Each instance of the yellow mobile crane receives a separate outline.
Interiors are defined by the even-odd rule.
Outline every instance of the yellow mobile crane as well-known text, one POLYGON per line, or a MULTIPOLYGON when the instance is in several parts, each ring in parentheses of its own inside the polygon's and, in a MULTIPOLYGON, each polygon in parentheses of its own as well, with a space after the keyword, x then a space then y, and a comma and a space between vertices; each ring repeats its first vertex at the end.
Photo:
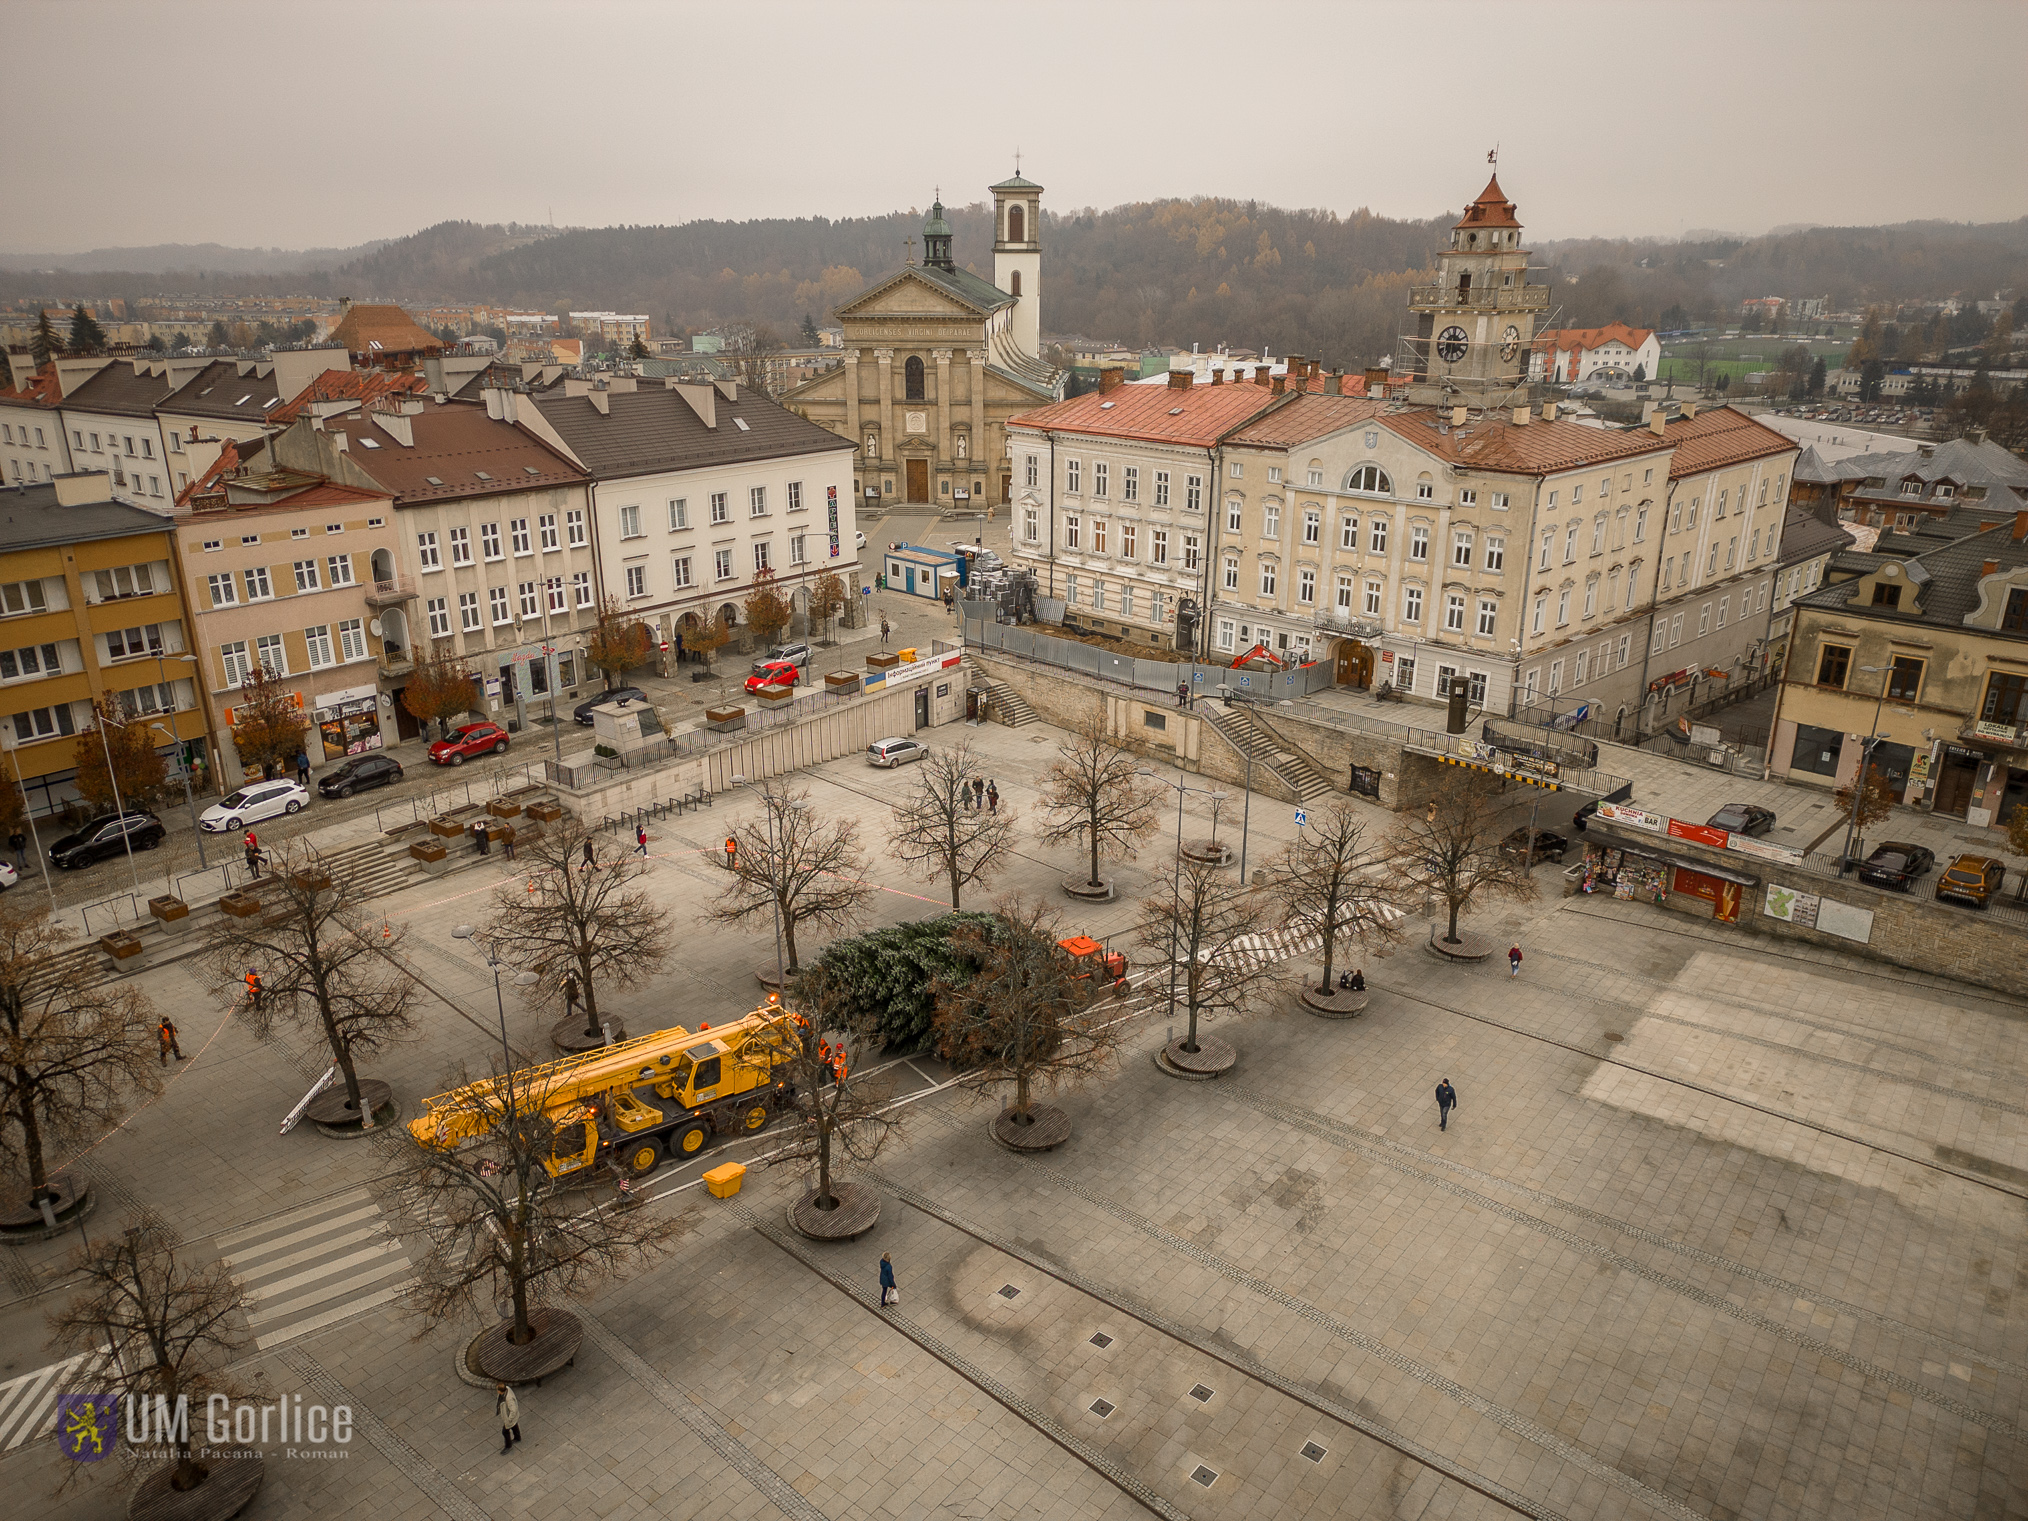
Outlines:
POLYGON ((554 1149, 543 1161, 552 1178, 579 1172, 609 1156, 625 1174, 639 1178, 653 1172, 664 1157, 696 1155, 715 1135, 757 1133, 795 1092, 785 1070, 806 1037, 802 1019, 771 1003, 727 1024, 690 1031, 678 1026, 516 1072, 506 1087, 494 1077, 432 1097, 408 1129, 421 1144, 449 1149, 490 1132, 503 1116, 507 1100, 542 1113, 557 1128, 554 1149))

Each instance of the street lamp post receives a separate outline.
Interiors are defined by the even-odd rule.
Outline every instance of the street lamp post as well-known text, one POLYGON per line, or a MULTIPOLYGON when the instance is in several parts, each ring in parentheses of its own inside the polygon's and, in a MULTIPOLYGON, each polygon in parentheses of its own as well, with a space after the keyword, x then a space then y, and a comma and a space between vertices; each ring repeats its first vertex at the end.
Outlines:
POLYGON ((559 653, 553 645, 546 643, 541 647, 548 662, 552 731, 555 750, 555 759, 560 781, 562 764, 560 737, 561 733, 560 720, 557 714, 556 701, 560 680, 560 668, 559 653))
POLYGON ((1853 787, 1854 794, 1847 835, 1839 866, 1839 876, 1843 875, 1852 865, 1851 857, 1858 824, 1858 816, 1863 803, 1870 754, 1879 740, 1878 723, 1887 691, 1886 668, 1863 665, 1857 668, 1864 673, 1884 675, 1867 736, 1862 741, 1853 787))
POLYGON ((18 749, 11 752, 18 786, 22 800, 24 815, 38 860, 38 871, 43 875, 53 914, 57 906, 53 890, 53 881, 49 866, 40 849, 39 834, 34 825, 32 807, 28 798, 19 764, 18 749))
POLYGON ((114 795, 116 816, 120 819, 123 840, 136 896, 140 893, 137 865, 134 858, 131 830, 126 827, 124 804, 118 786, 105 729, 107 720, 103 714, 96 714, 94 727, 99 734, 108 770, 108 780, 114 795))
MULTIPOLYGON (((460 924, 452 932, 454 938, 475 943, 486 957, 486 964, 492 973, 496 992, 496 1007, 503 1053, 503 1076, 514 1070, 505 1021, 504 1000, 500 980, 500 969, 504 963, 498 957, 496 949, 490 942, 480 938, 475 927, 469 924, 460 924)), ((525 969, 515 976, 516 985, 522 987, 532 986, 539 980, 535 974, 525 969)))
POLYGON ((1216 846, 1216 819, 1218 807, 1230 795, 1218 789, 1192 789, 1180 781, 1171 781, 1150 768, 1137 768, 1138 774, 1172 788, 1178 794, 1177 863, 1172 882, 1172 917, 1168 1015, 1172 1031, 1175 1012, 1177 975, 1180 961, 1177 951, 1180 932, 1180 893, 1183 853, 1183 824, 1185 796, 1192 791, 1204 792, 1213 802, 1214 818, 1212 843, 1216 846))

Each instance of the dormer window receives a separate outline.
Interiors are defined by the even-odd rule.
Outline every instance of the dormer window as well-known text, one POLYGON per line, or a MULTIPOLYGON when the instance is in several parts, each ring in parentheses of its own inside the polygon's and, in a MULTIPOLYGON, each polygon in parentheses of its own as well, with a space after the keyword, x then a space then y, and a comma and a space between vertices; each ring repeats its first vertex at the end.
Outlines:
POLYGON ((1899 599, 1902 587, 1884 583, 1876 583, 1874 587, 1871 602, 1873 606, 1890 610, 1898 608, 1899 599))
POLYGON ((1938 500, 1948 501, 1955 497, 1955 487, 1948 481, 1938 483, 1935 489, 1935 495, 1938 500))
POLYGON ((1901 495, 1905 497, 1916 497, 1920 495, 1921 489, 1921 482, 1912 478, 1901 483, 1901 495))

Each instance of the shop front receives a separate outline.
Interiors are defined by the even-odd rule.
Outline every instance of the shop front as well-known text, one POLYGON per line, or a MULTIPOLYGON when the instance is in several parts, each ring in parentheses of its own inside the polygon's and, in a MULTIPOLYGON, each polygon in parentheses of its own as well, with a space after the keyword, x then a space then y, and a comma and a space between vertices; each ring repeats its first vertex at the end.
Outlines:
POLYGON ((1737 923, 1746 890, 1758 884, 1759 878, 1606 836, 1588 839, 1578 889, 1585 893, 1607 893, 1617 898, 1647 902, 1658 907, 1670 907, 1672 899, 1695 899, 1711 905, 1711 918, 1724 923, 1737 923))
POLYGON ((384 743, 377 686, 368 684, 344 690, 314 695, 313 721, 322 744, 324 759, 331 760, 381 748, 384 743))

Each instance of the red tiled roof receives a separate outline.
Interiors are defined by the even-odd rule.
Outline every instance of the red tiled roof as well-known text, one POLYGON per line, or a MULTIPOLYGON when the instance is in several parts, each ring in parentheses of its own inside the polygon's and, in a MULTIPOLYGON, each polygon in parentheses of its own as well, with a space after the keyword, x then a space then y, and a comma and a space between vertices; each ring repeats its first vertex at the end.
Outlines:
POLYGON ((285 402, 271 413, 269 419, 274 425, 285 426, 306 413, 312 401, 344 400, 367 401, 379 396, 397 394, 424 394, 428 388, 427 376, 415 372, 391 373, 377 368, 363 371, 341 370, 325 371, 310 383, 301 394, 285 402))
POLYGON ((0 388, 0 403, 21 406, 56 407, 62 399, 61 389, 53 364, 44 367, 31 376, 27 384, 17 389, 10 387, 0 388))
POLYGON ((495 494, 582 483, 585 474, 522 427, 489 417, 483 405, 461 401, 429 402, 408 419, 416 445, 404 448, 363 410, 327 419, 326 431, 348 437, 350 459, 403 503, 495 494))
POLYGON ((1589 427, 1575 422, 1534 420, 1518 426, 1503 414, 1479 414, 1460 428, 1450 426, 1446 409, 1420 408, 1380 415, 1381 423, 1406 440, 1448 461, 1478 469, 1543 475, 1603 462, 1668 450, 1671 443, 1645 430, 1631 431, 1589 427))
POLYGON ((1305 442, 1376 417, 1385 402, 1360 396, 1332 396, 1314 393, 1298 395, 1292 402, 1243 427, 1228 437, 1227 443, 1273 447, 1305 442))
POLYGON ((441 352, 443 342, 420 326, 399 305, 352 305, 330 335, 329 342, 356 354, 414 352, 441 352))
POLYGON ((1799 450, 1799 445, 1788 437, 1727 406, 1700 412, 1694 419, 1677 418, 1667 423, 1665 440, 1676 447, 1669 471, 1672 480, 1744 461, 1799 450))
POLYGON ((1652 336, 1652 330, 1636 329, 1622 322, 1615 321, 1596 328, 1547 330, 1536 334, 1533 346, 1540 350, 1596 349, 1613 340, 1636 350, 1652 336))
POLYGON ((1454 226, 1458 229, 1519 229, 1520 225, 1515 215, 1516 205, 1504 197, 1495 173, 1478 199, 1466 208, 1464 215, 1454 226))
POLYGON ((1236 428, 1291 398, 1272 394, 1271 388, 1246 384, 1194 384, 1185 390, 1163 385, 1123 385, 1106 392, 1094 392, 1020 414, 1010 419, 1008 425, 1090 435, 1155 440, 1209 448, 1236 428))

